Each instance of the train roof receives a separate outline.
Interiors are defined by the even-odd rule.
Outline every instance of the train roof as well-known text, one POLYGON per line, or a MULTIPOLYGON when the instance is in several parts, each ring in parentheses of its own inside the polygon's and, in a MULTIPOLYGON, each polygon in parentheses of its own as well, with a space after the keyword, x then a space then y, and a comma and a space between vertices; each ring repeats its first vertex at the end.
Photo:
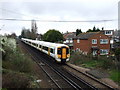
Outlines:
POLYGON ((32 43, 35 43, 41 45, 50 47, 54 47, 67 46, 68 48, 68 46, 64 44, 54 43, 43 41, 34 40, 23 38, 21 39, 24 40, 28 41, 32 43))

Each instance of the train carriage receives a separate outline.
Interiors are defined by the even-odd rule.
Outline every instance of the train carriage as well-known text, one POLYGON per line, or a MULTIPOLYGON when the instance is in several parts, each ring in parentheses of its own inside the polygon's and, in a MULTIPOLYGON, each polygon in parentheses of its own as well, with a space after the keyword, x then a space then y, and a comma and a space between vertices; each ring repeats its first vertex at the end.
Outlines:
POLYGON ((29 39, 22 38, 22 41, 27 44, 28 44, 33 47, 41 51, 42 52, 43 52, 54 58, 55 58, 56 61, 62 63, 68 62, 69 60, 70 55, 69 48, 67 45, 63 44, 54 43, 42 41, 33 40, 29 39))

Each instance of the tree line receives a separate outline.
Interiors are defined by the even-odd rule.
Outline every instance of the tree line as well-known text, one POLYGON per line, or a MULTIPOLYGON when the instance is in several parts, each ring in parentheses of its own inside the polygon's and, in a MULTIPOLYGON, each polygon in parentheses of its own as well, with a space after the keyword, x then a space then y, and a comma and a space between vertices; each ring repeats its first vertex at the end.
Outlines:
MULTIPOLYGON (((57 30, 53 29, 51 29, 49 30, 41 36, 42 40, 50 42, 62 42, 64 40, 63 35, 62 33, 57 30)), ((30 32, 30 29, 26 29, 24 26, 22 29, 22 31, 20 37, 22 38, 35 39, 37 38, 39 34, 37 32, 37 28, 36 23, 32 25, 32 28, 30 32)), ((89 29, 85 32, 96 32, 100 31, 100 29, 95 27, 94 25, 93 29, 89 29)), ((82 34, 82 30, 80 29, 76 29, 76 36, 80 34, 81 32, 82 34)))

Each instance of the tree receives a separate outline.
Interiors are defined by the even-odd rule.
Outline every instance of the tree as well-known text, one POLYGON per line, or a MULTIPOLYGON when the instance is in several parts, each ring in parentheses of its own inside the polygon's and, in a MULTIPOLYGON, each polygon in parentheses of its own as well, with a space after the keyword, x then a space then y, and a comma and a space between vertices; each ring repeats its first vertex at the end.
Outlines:
POLYGON ((63 35, 58 31, 54 29, 48 31, 43 35, 43 39, 44 41, 53 42, 61 42, 63 39, 63 35))
POLYGON ((100 30, 98 27, 97 30, 95 26, 94 26, 92 31, 92 29, 88 29, 87 33, 88 32, 99 32, 100 30))
POLYGON ((36 39, 37 37, 37 28, 36 21, 34 20, 32 20, 31 27, 31 37, 32 39, 36 39))
POLYGON ((81 33, 82 33, 81 29, 77 29, 76 32, 76 36, 80 34, 81 33))
POLYGON ((31 34, 30 30, 25 28, 26 27, 23 27, 21 33, 21 38, 31 38, 31 34))
POLYGON ((94 25, 93 30, 94 33, 96 31, 96 27, 94 25))
POLYGON ((87 32, 94 32, 90 29, 89 28, 87 32))
POLYGON ((96 32, 100 31, 99 27, 98 29, 97 27, 96 32))
POLYGON ((5 36, 9 38, 14 38, 14 39, 18 36, 14 33, 6 35, 5 36))
POLYGON ((104 27, 102 27, 102 30, 104 30, 104 27))

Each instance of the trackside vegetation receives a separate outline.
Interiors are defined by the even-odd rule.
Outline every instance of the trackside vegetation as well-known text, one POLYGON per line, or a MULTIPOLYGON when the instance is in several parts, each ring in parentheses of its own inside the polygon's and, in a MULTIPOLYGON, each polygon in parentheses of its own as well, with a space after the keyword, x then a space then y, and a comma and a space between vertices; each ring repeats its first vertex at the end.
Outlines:
POLYGON ((120 61, 119 63, 116 59, 109 56, 110 57, 104 56, 93 57, 92 55, 84 55, 78 52, 73 52, 71 55, 70 59, 70 63, 75 64, 75 65, 91 69, 95 69, 102 70, 108 73, 109 74, 109 78, 111 79, 120 85, 120 67, 119 69, 120 61))
POLYGON ((22 53, 16 44, 16 40, 11 38, 2 37, 0 38, 1 40, 0 44, 2 45, 2 46, 0 50, 2 51, 2 88, 29 88, 38 87, 37 84, 34 83, 36 77, 32 74, 33 72, 33 64, 32 60, 22 53))

